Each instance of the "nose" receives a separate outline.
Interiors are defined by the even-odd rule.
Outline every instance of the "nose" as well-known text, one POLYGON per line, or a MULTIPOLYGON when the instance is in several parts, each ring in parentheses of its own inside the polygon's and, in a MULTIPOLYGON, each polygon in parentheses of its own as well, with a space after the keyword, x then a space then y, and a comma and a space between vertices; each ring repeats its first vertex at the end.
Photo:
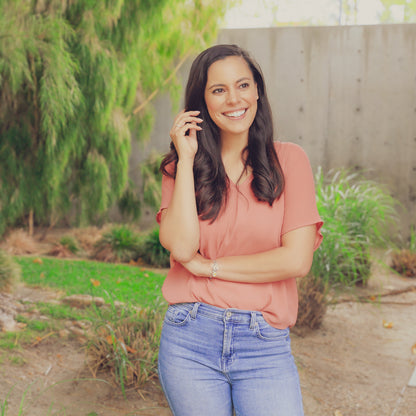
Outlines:
POLYGON ((239 102, 240 100, 240 95, 238 90, 234 88, 231 88, 228 93, 227 98, 227 102, 230 104, 234 104, 239 102))

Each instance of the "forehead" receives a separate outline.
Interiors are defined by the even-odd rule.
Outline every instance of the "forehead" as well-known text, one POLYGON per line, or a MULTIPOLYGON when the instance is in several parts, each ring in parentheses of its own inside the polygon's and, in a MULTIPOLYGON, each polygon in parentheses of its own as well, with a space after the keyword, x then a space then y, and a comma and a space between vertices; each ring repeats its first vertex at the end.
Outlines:
POLYGON ((209 87, 209 84, 216 83, 231 83, 235 82, 240 79, 245 78, 249 78, 253 79, 253 75, 250 69, 248 64, 243 57, 239 56, 230 56, 223 59, 219 60, 215 62, 208 68, 207 77, 207 87, 209 87))

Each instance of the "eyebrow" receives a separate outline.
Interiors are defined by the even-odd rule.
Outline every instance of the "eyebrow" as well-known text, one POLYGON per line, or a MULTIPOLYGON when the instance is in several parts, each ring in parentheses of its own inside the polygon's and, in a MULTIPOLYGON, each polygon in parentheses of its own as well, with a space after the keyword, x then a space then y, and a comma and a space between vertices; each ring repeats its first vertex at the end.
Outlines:
MULTIPOLYGON (((226 85, 224 84, 214 84, 212 85, 208 88, 206 89, 210 90, 214 88, 222 87, 226 85)), ((241 82, 247 80, 251 80, 251 78, 249 77, 243 77, 239 79, 234 83, 237 84, 241 82)))

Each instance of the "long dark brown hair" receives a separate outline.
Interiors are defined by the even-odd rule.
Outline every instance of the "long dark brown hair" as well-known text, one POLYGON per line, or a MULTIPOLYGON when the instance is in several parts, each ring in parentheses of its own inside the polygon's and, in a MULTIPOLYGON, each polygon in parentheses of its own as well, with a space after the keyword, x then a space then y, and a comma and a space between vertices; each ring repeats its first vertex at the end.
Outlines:
MULTIPOLYGON (((186 88, 185 99, 185 111, 200 111, 199 117, 204 120, 200 125, 203 129, 197 132, 198 150, 195 156, 193 167, 196 199, 198 213, 201 219, 214 221, 226 203, 229 183, 221 157, 220 131, 209 115, 204 98, 208 69, 215 62, 230 56, 240 56, 247 62, 257 86, 259 98, 257 104, 257 113, 249 131, 248 145, 244 150, 242 155, 246 167, 251 166, 253 176, 251 187, 258 200, 266 202, 272 205, 275 200, 279 198, 284 188, 284 176, 273 143, 273 126, 271 108, 266 94, 264 81, 260 67, 249 55, 246 51, 236 45, 217 45, 203 51, 194 61, 191 68, 186 88)), ((176 176, 177 153, 171 141, 170 151, 164 158, 161 164, 162 173, 172 177, 176 176), (174 161, 174 167, 173 172, 166 167, 174 161)))

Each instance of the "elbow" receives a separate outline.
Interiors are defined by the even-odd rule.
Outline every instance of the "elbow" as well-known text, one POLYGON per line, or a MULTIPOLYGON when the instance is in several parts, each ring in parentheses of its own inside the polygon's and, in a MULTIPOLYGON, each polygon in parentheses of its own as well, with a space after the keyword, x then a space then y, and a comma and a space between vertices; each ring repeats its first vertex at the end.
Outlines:
POLYGON ((177 262, 181 263, 185 263, 190 261, 196 254, 198 250, 198 245, 192 244, 186 244, 182 241, 171 242, 169 239, 164 238, 163 233, 160 233, 159 238, 160 243, 165 249, 169 251, 172 256, 177 262))
POLYGON ((302 278, 308 275, 312 265, 312 259, 304 259, 298 261, 295 267, 295 271, 294 274, 296 278, 302 278))
POLYGON ((302 278, 307 276, 310 270, 310 267, 304 267, 306 268, 299 269, 296 277, 298 278, 302 278))
POLYGON ((176 249, 171 251, 171 254, 174 259, 178 262, 182 264, 191 261, 196 254, 197 254, 197 250, 192 250, 176 249))

